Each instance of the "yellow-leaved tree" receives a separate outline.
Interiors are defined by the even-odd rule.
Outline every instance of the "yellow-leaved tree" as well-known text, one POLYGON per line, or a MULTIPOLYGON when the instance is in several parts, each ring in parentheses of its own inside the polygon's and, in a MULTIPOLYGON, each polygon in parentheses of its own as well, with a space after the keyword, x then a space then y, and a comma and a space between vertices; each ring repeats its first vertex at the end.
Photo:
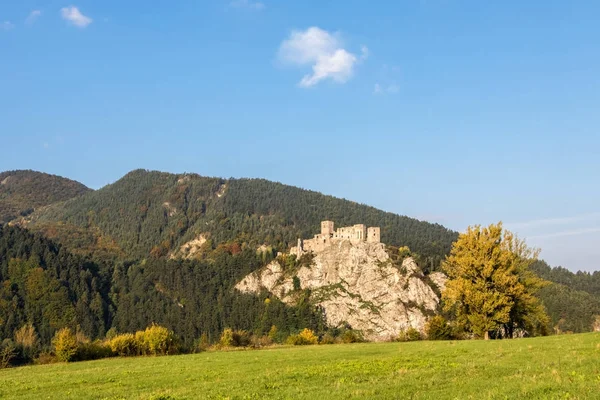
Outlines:
POLYGON ((467 232, 460 235, 442 266, 449 279, 443 297, 445 310, 452 312, 461 328, 478 336, 489 340, 490 332, 502 332, 503 337, 513 337, 516 330, 532 335, 547 334, 548 317, 543 306, 536 296, 536 292, 547 284, 528 268, 536 260, 539 252, 529 247, 512 233, 503 229, 502 222, 485 227, 477 226, 468 228, 467 232))

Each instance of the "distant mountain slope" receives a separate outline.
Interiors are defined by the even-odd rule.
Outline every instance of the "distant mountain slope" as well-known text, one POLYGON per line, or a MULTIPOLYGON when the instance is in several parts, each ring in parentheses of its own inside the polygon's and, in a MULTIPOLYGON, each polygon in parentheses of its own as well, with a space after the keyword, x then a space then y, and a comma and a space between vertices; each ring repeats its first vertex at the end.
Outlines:
POLYGON ((49 207, 34 214, 29 227, 35 230, 48 230, 55 226, 72 226, 96 230, 105 241, 113 240, 132 257, 163 256, 175 252, 185 243, 201 237, 212 247, 229 242, 254 246, 269 244, 280 250, 287 250, 300 237, 308 238, 320 230, 320 220, 333 220, 339 226, 363 223, 372 226, 381 226, 382 241, 392 245, 406 245, 423 257, 423 262, 437 264, 449 251, 458 234, 441 226, 378 210, 372 207, 306 190, 260 179, 223 179, 202 177, 195 174, 176 175, 166 173, 137 170, 131 172, 115 183, 66 202, 49 207))
POLYGON ((15 218, 29 214, 39 207, 66 200, 83 194, 91 190, 82 184, 72 180, 49 174, 27 170, 20 170, 18 171, 9 171, 0 173, 0 224, 6 223, 15 218))
POLYGON ((575 273, 561 267, 552 268, 545 262, 540 260, 533 264, 532 269, 542 278, 552 282, 549 286, 544 288, 540 291, 539 296, 547 309, 552 321, 552 325, 556 331, 584 332, 589 331, 600 312, 600 270, 592 273, 579 271, 575 273))

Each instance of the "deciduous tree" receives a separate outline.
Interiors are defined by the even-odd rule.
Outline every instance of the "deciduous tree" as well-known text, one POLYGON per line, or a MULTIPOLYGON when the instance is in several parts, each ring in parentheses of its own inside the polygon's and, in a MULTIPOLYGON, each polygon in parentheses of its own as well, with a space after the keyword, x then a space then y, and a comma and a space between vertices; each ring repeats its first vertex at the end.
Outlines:
POLYGON ((443 296, 446 311, 452 311, 460 325, 479 337, 489 338, 490 332, 502 330, 506 336, 512 337, 515 329, 522 329, 531 334, 545 334, 548 318, 543 307, 535 294, 546 283, 531 272, 529 266, 537 259, 538 251, 527 247, 525 243, 510 232, 503 229, 502 223, 498 223, 482 228, 481 226, 469 227, 466 233, 460 235, 442 266, 449 278, 443 296))

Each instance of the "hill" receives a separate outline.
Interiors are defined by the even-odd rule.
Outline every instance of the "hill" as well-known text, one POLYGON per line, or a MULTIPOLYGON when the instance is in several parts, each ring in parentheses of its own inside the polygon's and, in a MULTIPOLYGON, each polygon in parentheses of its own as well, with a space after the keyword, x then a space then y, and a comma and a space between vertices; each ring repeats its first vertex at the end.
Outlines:
POLYGON ((267 296, 242 295, 232 290, 234 284, 247 274, 261 267, 264 257, 250 248, 233 254, 223 249, 214 252, 212 259, 195 261, 181 260, 150 259, 146 261, 119 263, 94 261, 80 255, 74 255, 65 248, 45 238, 18 227, 0 225, 0 342, 13 338, 16 331, 27 323, 32 323, 38 333, 43 350, 49 348, 52 337, 59 328, 68 327, 91 339, 103 338, 109 328, 122 332, 131 332, 143 329, 152 323, 160 323, 174 330, 185 349, 192 349, 195 341, 204 333, 212 341, 217 340, 223 329, 229 327, 265 334, 275 324, 284 336, 307 326, 321 332, 325 329, 321 313, 308 302, 294 306, 288 306, 275 299, 265 303, 267 296))
MULTIPOLYGON (((101 333, 112 326, 121 332, 134 332, 153 322, 164 324, 175 331, 188 346, 204 332, 214 341, 225 326, 265 334, 274 324, 285 334, 300 328, 309 327, 322 334, 326 331, 320 311, 313 307, 315 301, 299 302, 291 307, 274 298, 270 306, 264 304, 267 294, 243 295, 234 291, 234 286, 251 273, 258 271, 276 258, 278 251, 287 252, 299 237, 308 238, 320 230, 320 220, 331 219, 341 226, 359 223, 381 227, 381 241, 394 246, 409 246, 417 256, 416 261, 426 276, 435 269, 448 252, 457 234, 441 226, 381 211, 365 205, 261 179, 232 179, 208 178, 193 174, 174 174, 136 170, 111 185, 39 209, 22 219, 23 225, 37 234, 14 233, 6 228, 3 234, 21 238, 11 242, 4 254, 5 265, 13 258, 38 260, 58 247, 74 261, 64 265, 80 269, 91 263, 104 272, 95 279, 103 284, 98 291, 103 301, 102 328, 86 328, 86 334, 92 338, 101 337, 101 333), (28 249, 21 255, 10 255, 17 249, 28 249)), ((585 332, 590 330, 596 315, 600 315, 600 295, 597 282, 598 274, 576 274, 538 262, 535 272, 554 283, 540 293, 557 331, 585 332)), ((59 279, 64 287, 79 287, 80 283, 73 273, 59 279)), ((83 311, 95 293, 91 292, 79 306, 83 311)), ((9 275, 0 276, 4 283, 11 280, 9 275)), ((390 254, 397 254, 397 248, 389 247, 390 254)), ((58 265, 55 276, 63 276, 58 265)), ((50 326, 48 319, 38 322, 50 326)), ((18 328, 16 321, 11 329, 18 328)))
POLYGON ((552 268, 545 261, 538 261, 531 267, 539 276, 552 283, 540 291, 539 296, 546 307, 555 332, 587 332, 600 314, 600 272, 598 271, 592 273, 579 271, 575 273, 561 267, 552 268))
POLYGON ((439 225, 378 210, 372 207, 306 190, 260 179, 232 179, 208 178, 193 174, 178 175, 137 169, 111 185, 60 204, 53 205, 33 214, 27 226, 31 229, 43 232, 68 246, 72 243, 68 233, 82 229, 93 234, 87 244, 79 243, 76 247, 98 248, 98 244, 115 243, 114 254, 124 253, 128 258, 139 259, 149 257, 176 256, 191 243, 202 243, 199 258, 203 250, 211 250, 224 243, 254 247, 269 245, 279 251, 287 251, 299 237, 308 238, 319 229, 321 220, 331 219, 341 226, 363 223, 372 226, 380 226, 382 242, 396 246, 407 246, 422 257, 422 263, 435 267, 449 251, 458 234, 439 225))
POLYGON ((16 218, 28 215, 38 208, 79 196, 92 190, 82 184, 72 180, 49 174, 27 170, 20 170, 16 171, 9 171, 0 173, 0 225, 8 222, 16 218))
POLYGON ((496 341, 428 342, 305 346, 255 351, 211 352, 185 356, 120 358, 78 363, 23 367, 3 371, 0 375, 0 397, 19 399, 96 399, 103 398, 152 399, 279 399, 559 399, 598 399, 598 356, 600 352, 600 334, 583 334, 496 341))

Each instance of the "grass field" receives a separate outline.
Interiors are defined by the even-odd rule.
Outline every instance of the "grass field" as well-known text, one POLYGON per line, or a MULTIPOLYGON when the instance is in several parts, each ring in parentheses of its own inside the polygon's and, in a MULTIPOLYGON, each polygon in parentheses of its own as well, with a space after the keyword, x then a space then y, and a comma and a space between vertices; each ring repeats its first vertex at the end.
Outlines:
POLYGON ((0 398, 23 399, 338 399, 600 399, 600 334, 583 334, 505 341, 420 342, 313 346, 284 348, 256 351, 211 352, 185 356, 108 359, 98 361, 25 367, 0 371, 0 398))

